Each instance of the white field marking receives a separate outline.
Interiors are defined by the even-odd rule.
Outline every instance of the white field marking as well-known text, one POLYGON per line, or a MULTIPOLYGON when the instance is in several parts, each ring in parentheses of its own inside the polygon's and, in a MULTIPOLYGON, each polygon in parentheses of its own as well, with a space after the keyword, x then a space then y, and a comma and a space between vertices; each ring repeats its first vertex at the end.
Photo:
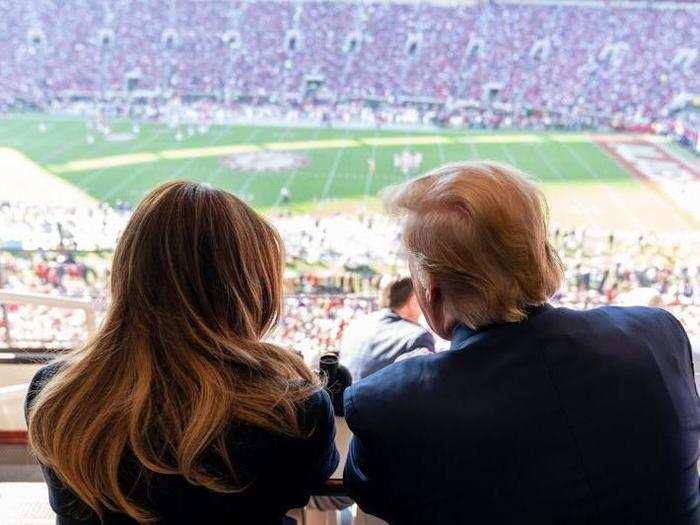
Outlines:
MULTIPOLYGON (((373 181, 374 175, 369 169, 369 164, 367 167, 367 174, 365 178, 365 184, 363 194, 364 199, 365 203, 369 197, 369 192, 373 181)), ((377 163, 376 154, 377 147, 375 143, 371 147, 371 158, 374 162, 375 172, 377 163)), ((378 135, 378 131, 375 126, 374 132, 376 138, 378 135)))
POLYGON ((142 152, 138 153, 124 154, 71 161, 60 166, 49 166, 54 173, 61 173, 81 171, 90 171, 94 169, 119 167, 136 164, 140 164, 157 161, 159 157, 156 153, 148 152, 142 152))
MULTIPOLYGON (((49 155, 59 154, 64 151, 75 146, 75 142, 67 142, 67 143, 53 149, 49 153, 49 155)), ((39 140, 31 142, 33 147, 41 146, 41 144, 47 143, 51 143, 52 138, 47 136, 43 136, 39 140)), ((42 166, 45 164, 44 157, 35 159, 33 157, 29 157, 36 163, 42 166)))
MULTIPOLYGON (((148 139, 142 142, 136 142, 132 147, 127 150, 127 152, 133 152, 138 149, 154 142, 158 140, 169 131, 167 126, 163 125, 160 130, 156 130, 148 139)), ((79 186, 85 189, 92 186, 95 180, 104 174, 107 168, 103 168, 94 172, 86 174, 84 178, 80 179, 79 186)), ((146 165, 136 170, 140 174, 146 167, 146 165)))
POLYGON ((558 134, 555 133, 546 135, 552 140, 556 142, 569 143, 589 143, 593 142, 592 137, 586 134, 558 134))
POLYGON ((446 164, 446 159, 443 145, 442 143, 438 143, 437 145, 438 155, 440 162, 441 166, 442 165, 446 164))
MULTIPOLYGON (((155 131, 146 141, 136 145, 127 151, 132 151, 140 146, 152 143, 171 131, 167 126, 161 125, 159 131, 157 128, 155 131)), ((89 180, 85 187, 92 185, 92 181, 104 173, 109 168, 105 167, 87 176, 89 180)), ((143 165, 136 170, 133 175, 138 175, 148 168, 148 165, 143 165)), ((134 176, 130 176, 129 181, 133 180, 134 176)))
MULTIPOLYGON (((124 179, 123 179, 121 183, 110 190, 104 198, 105 202, 119 191, 126 187, 137 177, 141 170, 137 170, 137 171, 124 179)), ((165 177, 165 180, 171 180, 175 179, 196 160, 196 157, 190 159, 181 166, 171 175, 165 177)), ((217 135, 213 135, 208 145, 211 146, 215 144, 226 135, 223 131, 217 135)), ((162 177, 159 181, 163 181, 162 177)))
POLYGON ((667 154, 666 150, 657 144, 647 142, 643 140, 624 144, 615 144, 601 143, 601 148, 611 157, 629 171, 633 171, 636 177, 652 184, 659 194, 668 198, 676 208, 684 214, 683 218, 693 226, 697 226, 700 215, 700 210, 697 206, 697 198, 700 194, 700 172, 691 164, 687 164, 667 154))
MULTIPOLYGON (((126 183, 130 183, 132 181, 139 175, 148 169, 148 165, 144 164, 137 169, 130 175, 126 178, 129 180, 123 180, 119 185, 119 190, 125 187, 126 183)), ((149 144, 159 139, 165 134, 170 132, 170 129, 166 126, 162 126, 159 131, 153 134, 144 144, 149 144)), ((103 168, 95 173, 94 175, 90 175, 91 180, 100 175, 107 169, 103 168)), ((111 197, 116 193, 113 187, 108 194, 111 197)), ((221 133, 225 133, 225 128, 223 128, 221 133)))
MULTIPOLYGON (((205 182, 210 184, 216 179, 217 179, 224 169, 225 167, 224 163, 220 162, 217 168, 213 171, 206 177, 205 182)), ((263 129, 259 127, 255 127, 251 133, 246 136, 245 142, 248 142, 254 139, 263 129)))
POLYGON ((321 149, 332 149, 339 148, 343 149, 351 147, 358 147, 363 145, 356 140, 348 139, 328 139, 326 140, 313 140, 282 142, 272 142, 264 144, 265 149, 276 151, 289 151, 298 150, 321 149))
MULTIPOLYGON (((364 145, 379 147, 444 144, 460 142, 469 144, 472 154, 477 153, 474 144, 481 143, 505 144, 512 143, 533 143, 542 142, 541 138, 535 135, 503 135, 464 137, 455 139, 450 136, 439 135, 417 136, 408 135, 401 137, 367 137, 360 139, 339 139, 268 142, 261 145, 249 144, 238 144, 221 146, 217 148, 185 148, 146 152, 134 152, 138 149, 158 138, 165 130, 153 135, 146 142, 136 142, 134 147, 119 155, 96 157, 72 161, 62 164, 47 166, 52 172, 59 173, 98 170, 100 171, 89 174, 91 179, 102 173, 106 169, 128 165, 155 162, 164 159, 186 159, 252 151, 262 148, 273 151, 309 150, 360 147, 364 145)), ((91 185, 87 182, 86 187, 91 185)))
MULTIPOLYGON (((253 182, 256 176, 256 173, 250 173, 245 179, 243 184, 240 189, 235 192, 241 197, 245 199, 246 193, 249 189, 253 182)), ((282 134, 280 138, 284 139, 289 136, 292 131, 292 127, 286 127, 282 134)), ((320 128, 315 131, 314 138, 320 133, 320 128)))
POLYGON ((339 163, 341 159, 347 148, 341 148, 337 153, 329 173, 326 179, 321 197, 321 201, 325 200, 328 196, 334 180, 336 176, 338 168, 339 163))
MULTIPOLYGON (((84 138, 84 132, 76 134, 74 140, 67 141, 59 146, 51 150, 47 155, 43 155, 42 157, 37 159, 37 162, 43 165, 62 154, 76 149, 85 145, 83 138, 84 138)), ((71 137, 75 136, 72 133, 71 137)))
POLYGON ((499 142, 498 145, 505 155, 508 161, 513 167, 518 168, 517 162, 515 160, 512 154, 503 142, 499 142))
POLYGON ((93 205, 97 201, 85 192, 75 186, 45 170, 19 151, 11 148, 0 148, 0 181, 2 181, 2 198, 8 200, 25 201, 28 197, 32 201, 50 204, 82 203, 93 205))
MULTIPOLYGON (((591 226, 595 224, 590 219, 601 212, 600 207, 590 205, 582 204, 576 199, 569 199, 567 206, 568 209, 574 212, 585 220, 587 225, 591 226)), ((570 182, 557 166, 553 164, 550 158, 540 150, 544 144, 535 144, 531 150, 535 151, 536 155, 542 160, 549 172, 562 182, 570 182)), ((543 181, 539 181, 540 187, 543 191, 547 182, 543 181)), ((548 206, 550 214, 553 206, 550 199, 548 206)))
POLYGON ((541 145, 537 145, 532 148, 544 163, 548 170, 559 179, 563 182, 565 182, 566 178, 556 166, 552 162, 546 155, 541 152, 541 145))
POLYGON ((467 140, 471 137, 465 135, 464 140, 460 139, 457 139, 461 142, 466 143, 469 147, 470 151, 470 155, 469 160, 478 160, 478 151, 474 141, 470 140, 467 140))
POLYGON ((693 172, 696 173, 700 173, 700 163, 688 157, 685 157, 672 149, 668 144, 668 141, 664 142, 655 142, 655 145, 665 153, 678 162, 682 164, 693 172))
POLYGON ((195 148, 191 148, 171 150, 166 150, 159 152, 159 156, 164 159, 171 160, 175 160, 206 157, 227 155, 259 151, 261 147, 251 144, 239 144, 235 145, 195 148))
MULTIPOLYGON (((296 177, 301 167, 296 167, 288 176, 285 180, 282 187, 289 188, 291 184, 296 177)), ((273 205, 273 209, 277 209, 281 203, 282 197, 280 192, 277 197, 273 205)), ((320 128, 317 128, 313 135, 314 140, 320 132, 320 128)), ((327 178, 328 173, 324 174, 327 178)), ((312 143, 313 141, 307 141, 312 143)))
POLYGON ((672 142, 671 138, 667 136, 657 135, 649 133, 645 133, 639 137, 648 142, 651 142, 659 144, 667 144, 672 142))
MULTIPOLYGON (((87 133, 85 123, 78 123, 78 131, 77 135, 73 134, 70 135, 71 138, 75 136, 78 140, 71 140, 49 152, 49 154, 44 157, 37 159, 40 164, 44 165, 52 159, 63 153, 76 149, 76 148, 85 146, 85 141, 84 139, 87 133)), ((94 152, 101 152, 109 148, 113 143, 105 140, 100 143, 95 144, 94 152)))
POLYGON ((408 146, 413 145, 429 145, 441 143, 452 143, 453 141, 450 137, 439 135, 413 136, 406 133, 408 135, 401 137, 367 137, 360 139, 364 144, 375 146, 399 146, 404 145, 408 146))
MULTIPOLYGON (((580 155, 567 143, 563 143, 565 150, 580 163, 591 176, 599 182, 602 183, 607 195, 614 205, 621 209, 628 218, 637 229, 644 230, 643 226, 635 214, 631 212, 629 208, 615 190, 604 180, 600 178, 595 169, 591 167, 587 160, 580 155)), ((598 149, 602 151, 599 147, 598 149)))
MULTIPOLYGON (((147 164, 142 164, 139 168, 135 169, 132 173, 115 186, 111 188, 107 195, 103 196, 103 200, 106 201, 119 191, 124 188, 127 184, 131 183, 134 179, 146 170, 150 166, 147 164)), ((154 135, 150 140, 152 141, 161 136, 167 131, 165 127, 156 133, 154 135)), ((95 175, 89 179, 94 180, 95 176, 98 176, 103 173, 104 173, 105 169, 102 169, 95 173, 95 175)))
POLYGON ((457 138, 458 142, 471 143, 492 143, 496 144, 513 143, 536 143, 544 141, 541 136, 530 134, 496 134, 492 135, 468 135, 457 138))

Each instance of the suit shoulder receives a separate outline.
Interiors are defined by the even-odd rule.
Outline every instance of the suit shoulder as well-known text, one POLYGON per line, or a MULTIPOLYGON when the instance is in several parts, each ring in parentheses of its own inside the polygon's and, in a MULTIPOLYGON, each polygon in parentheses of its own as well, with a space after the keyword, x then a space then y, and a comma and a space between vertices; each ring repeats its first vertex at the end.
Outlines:
POLYGON ((556 324, 563 320, 568 320, 572 322, 582 322, 586 324, 605 325, 614 325, 630 323, 666 322, 670 319, 675 319, 672 315, 663 309, 654 307, 636 306, 602 306, 586 310, 577 310, 566 308, 557 308, 554 315, 549 318, 556 324))
POLYGON ((599 310, 603 311, 613 320, 632 325, 644 331, 663 327, 669 330, 685 334, 683 327, 675 316, 663 308, 642 306, 606 306, 591 311, 599 310))
POLYGON ((604 306, 583 311, 563 309, 568 311, 568 320, 554 324, 552 329, 548 331, 548 335, 556 334, 569 336, 573 334, 584 335, 587 341, 593 335, 599 338, 604 338, 614 333, 625 335, 627 341, 646 341, 650 348, 683 351, 690 348, 690 343, 684 329, 679 320, 669 312, 662 308, 641 306, 604 306))
POLYGON ((433 384, 433 378, 437 373, 437 363, 446 357, 449 352, 415 357, 394 363, 366 377, 347 388, 344 395, 345 417, 351 427, 355 424, 361 424, 358 420, 365 420, 371 406, 371 412, 376 414, 381 411, 383 407, 396 407, 409 402, 424 386, 433 384))

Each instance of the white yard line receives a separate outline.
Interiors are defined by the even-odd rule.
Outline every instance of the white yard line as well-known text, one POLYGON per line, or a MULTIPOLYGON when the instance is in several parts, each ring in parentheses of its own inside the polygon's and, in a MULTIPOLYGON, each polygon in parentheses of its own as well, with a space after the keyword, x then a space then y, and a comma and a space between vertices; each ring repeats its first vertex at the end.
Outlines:
MULTIPOLYGON (((374 173, 370 171, 368 164, 367 169, 367 174, 365 178, 365 183, 363 191, 363 198, 365 203, 369 197, 369 193, 374 177, 374 173)), ((371 158, 374 162, 375 173, 376 172, 377 164, 376 154, 377 148, 376 143, 372 145, 371 152, 371 158)), ((374 138, 378 137, 378 131, 376 127, 374 129, 374 138)))
MULTIPOLYGON (((236 190, 235 193, 241 198, 245 199, 246 193, 248 191, 254 180, 259 174, 257 173, 250 173, 244 180, 244 182, 240 189, 236 190)), ((288 126, 277 140, 277 141, 281 141, 287 138, 291 132, 293 128, 288 126)), ((314 138, 318 135, 319 130, 317 128, 316 134, 314 138)))
MULTIPOLYGON (((212 184, 214 180, 218 178, 223 171, 225 167, 224 163, 220 162, 219 166, 207 176, 204 182, 207 183, 212 184)), ((257 136, 263 129, 259 127, 255 127, 250 134, 248 134, 242 143, 248 144, 257 137, 257 136)))
POLYGON ((684 156, 680 154, 668 145, 660 142, 658 143, 654 142, 653 144, 663 151, 665 153, 675 160, 682 164, 694 173, 700 173, 700 162, 684 156))
MULTIPOLYGON (((168 132, 168 127, 164 124, 160 131, 153 134, 150 138, 143 142, 138 141, 130 148, 119 154, 122 155, 127 155, 133 153, 142 148, 156 141, 168 132)), ((110 168, 103 168, 93 172, 89 172, 75 184, 81 187, 87 191, 90 187, 91 188, 94 181, 110 168)), ((132 175, 135 175, 140 173, 148 167, 147 164, 136 169, 132 175)))
POLYGON ((613 189, 610 184, 600 177, 596 171, 587 160, 566 143, 562 141, 562 144, 567 152, 580 163, 593 179, 602 184, 610 201, 624 213, 637 229, 644 229, 643 225, 635 214, 631 212, 630 208, 625 204, 624 200, 620 197, 618 192, 613 189))
POLYGON ((444 151, 443 144, 439 142, 437 144, 438 155, 441 166, 442 165, 446 164, 446 159, 444 151))
MULTIPOLYGON (((62 153, 84 146, 86 143, 84 139, 87 133, 84 122, 82 128, 78 135, 79 140, 66 143, 55 150, 49 153, 49 155, 38 160, 39 163, 45 164, 55 158, 62 153)), ((99 153, 109 149, 109 147, 115 144, 106 139, 100 143, 95 145, 94 149, 90 152, 92 156, 97 157, 99 153)), ((140 133, 133 139, 139 141, 140 133)), ((148 126, 142 126, 142 132, 144 128, 150 127, 148 126)), ((99 135, 99 133, 95 133, 95 135, 99 135)), ((155 133, 155 135, 159 135, 159 133, 155 133)))
MULTIPOLYGON (((289 187, 298 174, 300 168, 295 168, 289 176, 285 180, 282 187, 289 189, 289 187)), ((282 199, 281 193, 279 193, 277 197, 275 202, 272 207, 273 211, 276 211, 281 203, 282 199)), ((312 137, 310 141, 315 141, 322 128, 317 128, 312 137)), ((339 152, 344 150, 346 148, 340 148, 339 152)), ((328 177, 328 173, 326 173, 326 178, 328 177)))
MULTIPOLYGON (((477 148, 475 143, 471 141, 468 141, 467 144, 469 146, 470 154, 469 160, 479 160, 478 157, 479 157, 477 148)), ((468 134, 464 136, 466 137, 470 136, 468 134)))
MULTIPOLYGON (((322 201, 326 200, 330 192, 332 185, 337 173, 339 163, 347 148, 343 147, 337 153, 329 173, 326 178, 321 198, 321 202, 322 201)), ((347 138, 348 134, 347 132, 343 138, 347 138)))
POLYGON ((513 156, 504 143, 500 142, 499 141, 499 145, 501 149, 505 155, 508 161, 512 166, 517 168, 518 166, 513 156))
POLYGON ((543 154, 541 150, 541 144, 534 144, 532 149, 534 150, 537 155, 543 162, 549 171, 560 180, 565 183, 566 178, 556 166, 552 162, 547 155, 543 154))
MULTIPOLYGON (((124 179, 117 185, 112 188, 103 198, 106 201, 115 195, 124 188, 128 186, 136 177, 151 165, 146 164, 137 169, 130 175, 124 179)), ((166 180, 171 180, 176 178, 198 158, 194 157, 187 161, 170 175, 165 177, 166 180)), ((218 143, 226 135, 225 131, 216 135, 213 135, 212 139, 207 143, 207 147, 210 147, 218 143)), ((158 135, 162 135, 163 131, 161 131, 158 135)))

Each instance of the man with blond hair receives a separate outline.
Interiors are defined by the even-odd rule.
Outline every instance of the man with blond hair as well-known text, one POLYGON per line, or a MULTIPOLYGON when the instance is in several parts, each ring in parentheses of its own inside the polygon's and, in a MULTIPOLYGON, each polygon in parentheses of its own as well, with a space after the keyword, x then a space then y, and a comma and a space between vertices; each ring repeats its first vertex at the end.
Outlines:
POLYGON ((451 342, 451 351, 408 359, 377 372, 345 391, 345 416, 353 435, 344 475, 347 488, 363 509, 394 524, 694 524, 700 522, 697 464, 700 433, 700 404, 693 380, 693 366, 689 341, 678 320, 662 309, 640 307, 604 307, 582 312, 548 305, 562 278, 562 264, 547 238, 547 218, 545 198, 528 177, 511 167, 488 162, 474 162, 445 166, 385 192, 387 209, 403 219, 403 240, 420 307, 433 331, 451 342))

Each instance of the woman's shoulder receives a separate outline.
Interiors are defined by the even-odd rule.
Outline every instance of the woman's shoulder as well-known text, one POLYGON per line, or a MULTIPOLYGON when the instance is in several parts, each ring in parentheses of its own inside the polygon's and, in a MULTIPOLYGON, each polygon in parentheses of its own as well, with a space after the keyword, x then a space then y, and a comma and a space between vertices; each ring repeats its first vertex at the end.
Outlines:
POLYGON ((55 360, 39 368, 31 380, 30 387, 34 387, 39 389, 58 373, 58 372, 65 364, 62 360, 55 360))
POLYGON ((330 396, 325 389, 320 388, 300 403, 299 410, 299 416, 302 427, 311 430, 316 427, 318 423, 326 421, 334 417, 334 412, 330 396))
POLYGON ((334 413, 330 397, 324 390, 320 389, 297 403, 298 428, 300 432, 294 435, 276 432, 246 424, 233 423, 231 428, 234 441, 238 442, 242 439, 246 441, 253 441, 258 446, 264 448, 271 446, 276 448, 290 446, 294 447, 301 446, 305 447, 308 443, 319 439, 323 439, 323 435, 328 433, 330 428, 334 428, 335 422, 334 413))
POLYGON ((25 403, 25 417, 28 418, 29 410, 37 394, 41 391, 48 381, 50 381, 63 366, 63 362, 57 360, 43 366, 37 370, 30 382, 25 403))

